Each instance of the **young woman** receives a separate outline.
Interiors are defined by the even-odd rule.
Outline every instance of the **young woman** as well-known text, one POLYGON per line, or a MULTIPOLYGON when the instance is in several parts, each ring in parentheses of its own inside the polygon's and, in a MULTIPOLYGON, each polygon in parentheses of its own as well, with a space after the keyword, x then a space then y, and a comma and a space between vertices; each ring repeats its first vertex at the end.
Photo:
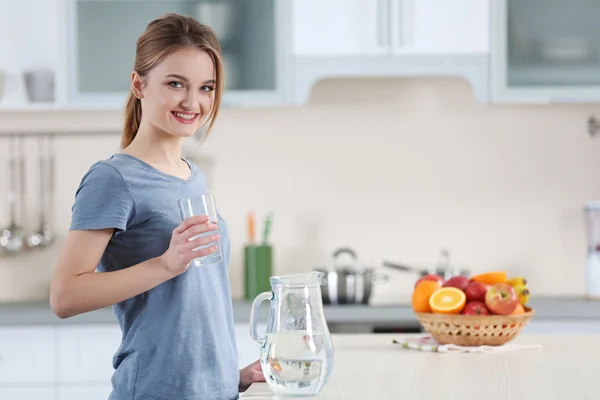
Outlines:
POLYGON ((76 192, 69 232, 56 266, 51 287, 50 303, 57 317, 64 318, 112 305, 122 332, 122 342, 113 358, 112 399, 174 400, 234 399, 253 382, 264 380, 258 361, 239 371, 238 366, 228 272, 230 246, 227 225, 220 215, 218 221, 224 259, 221 263, 197 267, 190 263, 194 258, 215 252, 216 246, 194 251, 199 246, 215 242, 218 236, 212 235, 188 241, 191 237, 217 228, 204 216, 197 216, 181 221, 177 199, 208 192, 204 174, 197 166, 181 157, 182 141, 191 136, 205 123, 210 130, 218 113, 223 87, 223 70, 220 46, 211 29, 186 16, 168 14, 151 22, 138 40, 131 89, 125 112, 125 124, 121 145, 122 151, 92 165, 83 178, 76 192))

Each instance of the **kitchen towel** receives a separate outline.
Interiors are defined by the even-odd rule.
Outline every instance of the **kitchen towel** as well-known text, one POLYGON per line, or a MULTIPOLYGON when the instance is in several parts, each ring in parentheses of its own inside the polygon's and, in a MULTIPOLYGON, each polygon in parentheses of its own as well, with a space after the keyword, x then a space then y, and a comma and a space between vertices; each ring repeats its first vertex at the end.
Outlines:
POLYGON ((524 345, 513 343, 508 343, 504 345, 496 346, 483 345, 479 346, 462 346, 451 344, 440 344, 430 336, 418 336, 416 337, 408 337, 403 340, 392 339, 394 344, 399 344, 404 348, 413 349, 423 351, 445 353, 475 353, 498 352, 502 352, 533 349, 538 349, 543 346, 536 344, 528 345, 524 345))

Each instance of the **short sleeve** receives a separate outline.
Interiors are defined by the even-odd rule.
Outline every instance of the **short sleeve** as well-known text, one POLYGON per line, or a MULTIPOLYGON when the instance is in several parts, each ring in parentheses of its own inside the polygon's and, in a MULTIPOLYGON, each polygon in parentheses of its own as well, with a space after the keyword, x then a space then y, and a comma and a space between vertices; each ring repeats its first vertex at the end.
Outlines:
POLYGON ((112 228, 122 231, 126 230, 133 217, 135 210, 134 200, 121 174, 111 166, 100 162, 93 165, 83 177, 76 192, 75 199, 72 209, 72 217, 70 230, 82 230, 112 228))

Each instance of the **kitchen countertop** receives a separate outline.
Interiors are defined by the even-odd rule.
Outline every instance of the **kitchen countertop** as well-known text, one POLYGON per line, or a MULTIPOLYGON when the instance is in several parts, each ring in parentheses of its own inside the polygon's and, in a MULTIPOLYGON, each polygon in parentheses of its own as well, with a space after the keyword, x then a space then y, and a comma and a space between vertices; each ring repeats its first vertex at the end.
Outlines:
MULTIPOLYGON (((329 381, 320 394, 310 398, 317 400, 359 399, 364 400, 429 399, 459 400, 542 399, 598 399, 598 391, 594 383, 600 368, 600 335, 577 336, 577 340, 571 335, 520 335, 510 343, 540 344, 542 348, 490 354, 461 353, 456 354, 424 352, 404 348, 392 343, 392 338, 400 338, 400 334, 380 334, 376 335, 333 335, 335 354, 334 368, 329 381)), ((271 400, 275 398, 265 383, 255 383, 239 398, 243 400, 271 400)))
MULTIPOLYGON (((54 315, 48 303, 38 302, 36 303, 0 303, 0 325, 31 324, 59 324, 82 323, 115 323, 116 320, 111 309, 107 308, 61 320, 54 315)), ((411 325, 416 325, 417 321, 409 304, 396 304, 398 305, 364 306, 325 306, 325 316, 328 323, 333 324, 411 325)), ((573 297, 538 297, 531 300, 528 305, 536 310, 534 320, 547 319, 600 320, 600 302, 573 297)), ((251 302, 239 300, 233 302, 234 316, 236 323, 248 323, 251 306, 251 302)), ((264 302, 258 315, 259 321, 265 321, 267 314, 267 306, 264 302)))

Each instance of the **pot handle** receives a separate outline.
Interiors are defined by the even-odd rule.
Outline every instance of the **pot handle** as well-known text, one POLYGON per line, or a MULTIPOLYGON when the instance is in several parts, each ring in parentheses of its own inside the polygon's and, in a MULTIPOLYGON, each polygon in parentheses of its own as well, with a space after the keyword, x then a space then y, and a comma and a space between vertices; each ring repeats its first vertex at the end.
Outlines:
POLYGON ((346 247, 342 247, 334 251, 333 256, 334 259, 338 257, 340 255, 344 253, 349 254, 352 258, 356 260, 357 259, 357 255, 355 251, 350 248, 346 247))
POLYGON ((260 348, 264 347, 265 343, 265 339, 259 336, 257 332, 257 322, 255 314, 256 314, 262 302, 267 300, 271 301, 273 298, 273 292, 263 292, 258 295, 253 301, 250 313, 249 329, 251 338, 260 348))
POLYGON ((389 276, 385 274, 374 274, 372 278, 372 283, 375 284, 381 284, 385 283, 389 280, 389 276))

